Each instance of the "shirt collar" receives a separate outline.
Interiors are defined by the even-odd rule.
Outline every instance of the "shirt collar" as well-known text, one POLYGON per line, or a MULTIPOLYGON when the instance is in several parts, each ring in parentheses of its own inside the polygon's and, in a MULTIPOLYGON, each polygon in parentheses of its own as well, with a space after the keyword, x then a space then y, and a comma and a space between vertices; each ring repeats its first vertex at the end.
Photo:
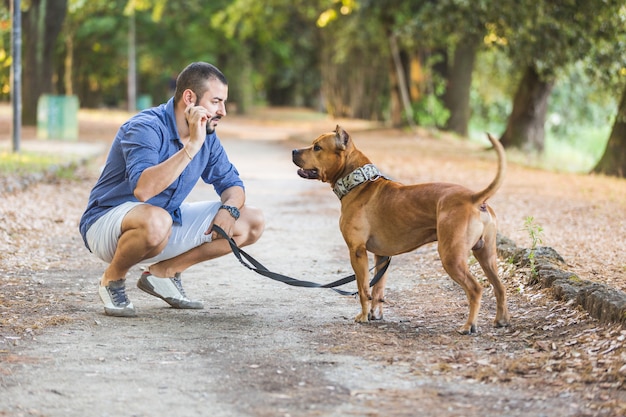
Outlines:
POLYGON ((176 121, 175 114, 174 98, 173 97, 168 100, 165 107, 166 123, 167 128, 169 131, 170 137, 174 140, 176 139, 180 141, 179 133, 178 133, 176 121))

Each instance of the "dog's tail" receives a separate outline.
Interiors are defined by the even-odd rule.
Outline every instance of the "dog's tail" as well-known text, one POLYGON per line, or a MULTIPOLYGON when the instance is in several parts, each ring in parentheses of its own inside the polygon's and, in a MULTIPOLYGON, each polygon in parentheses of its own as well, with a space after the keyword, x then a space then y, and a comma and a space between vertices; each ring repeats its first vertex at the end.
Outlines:
POLYGON ((488 133, 486 134, 496 151, 498 158, 498 167, 496 175, 493 181, 483 190, 475 193, 472 197, 472 201, 476 204, 481 204, 485 202, 494 195, 503 183, 506 170, 506 155, 502 144, 488 133))

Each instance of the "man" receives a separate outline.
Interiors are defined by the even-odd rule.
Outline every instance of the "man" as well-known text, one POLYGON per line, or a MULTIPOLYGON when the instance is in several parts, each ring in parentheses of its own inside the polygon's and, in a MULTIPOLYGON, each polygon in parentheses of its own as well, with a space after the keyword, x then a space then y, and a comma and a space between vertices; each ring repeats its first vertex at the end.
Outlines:
POLYGON ((212 230, 214 224, 219 226, 242 247, 256 242, 263 232, 264 220, 260 210, 245 205, 245 189, 237 170, 229 160, 215 132, 220 119, 226 115, 225 103, 228 95, 227 80, 218 68, 208 63, 198 62, 191 64, 181 72, 177 79, 175 94, 167 103, 141 112, 122 125, 113 142, 103 172, 91 192, 88 204, 79 226, 85 244, 90 251, 109 264, 101 277, 99 291, 107 315, 128 317, 135 316, 135 309, 125 293, 125 278, 130 268, 140 263, 150 265, 137 282, 139 289, 162 299, 175 308, 190 309, 203 308, 202 302, 188 299, 181 282, 181 273, 191 266, 230 253, 229 243, 212 230), (213 185, 221 201, 184 202, 199 178, 213 185))

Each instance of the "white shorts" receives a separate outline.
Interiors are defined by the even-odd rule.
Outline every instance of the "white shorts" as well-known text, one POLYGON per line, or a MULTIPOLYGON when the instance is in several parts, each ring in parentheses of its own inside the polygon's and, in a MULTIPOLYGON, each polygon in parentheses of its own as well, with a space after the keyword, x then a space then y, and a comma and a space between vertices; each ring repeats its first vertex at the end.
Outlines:
MULTIPOLYGON (((205 235, 206 231, 212 222, 221 205, 220 201, 204 202, 183 203, 180 208, 182 220, 182 225, 174 223, 172 227, 172 233, 166 246, 160 254, 152 258, 144 260, 140 263, 151 264, 175 257, 211 240, 211 234, 205 235)), ((105 262, 110 263, 116 250, 121 233, 121 226, 124 218, 128 212, 137 206, 145 203, 133 202, 126 202, 112 209, 100 218, 88 229, 86 236, 89 247, 96 256, 105 262)))

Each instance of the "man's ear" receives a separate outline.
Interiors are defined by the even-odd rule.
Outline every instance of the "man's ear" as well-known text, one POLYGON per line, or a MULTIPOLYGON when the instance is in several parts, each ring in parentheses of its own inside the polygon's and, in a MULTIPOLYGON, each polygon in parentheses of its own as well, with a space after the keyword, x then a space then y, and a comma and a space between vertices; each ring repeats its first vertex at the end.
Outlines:
POLYGON ((190 89, 186 89, 183 93, 182 99, 185 104, 186 105, 184 106, 195 105, 196 101, 196 96, 194 92, 190 89))
POLYGON ((348 133, 342 128, 338 125, 337 125, 335 130, 336 136, 336 144, 337 148, 344 150, 345 150, 350 140, 350 137, 348 133))

